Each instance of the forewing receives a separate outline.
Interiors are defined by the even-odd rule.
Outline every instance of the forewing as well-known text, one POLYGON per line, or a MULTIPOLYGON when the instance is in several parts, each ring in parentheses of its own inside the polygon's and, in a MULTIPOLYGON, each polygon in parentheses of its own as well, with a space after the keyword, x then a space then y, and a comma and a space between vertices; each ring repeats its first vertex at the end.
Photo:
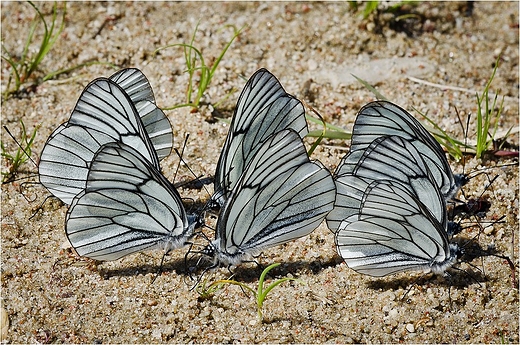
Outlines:
POLYGON ((133 68, 127 68, 121 70, 110 76, 110 79, 117 83, 128 95, 134 104, 143 101, 148 101, 155 104, 155 99, 151 85, 146 77, 139 69, 133 68))
POLYGON ((42 152, 39 167, 40 182, 53 194, 67 204, 71 203, 73 197, 83 189, 85 185, 86 173, 95 154, 103 144, 114 141, 125 143, 141 152, 155 167, 159 167, 157 155, 147 135, 135 108, 132 102, 123 90, 114 82, 105 78, 99 78, 89 84, 82 93, 68 122, 60 126, 49 138, 42 152))
POLYGON ((243 175, 233 190, 219 217, 216 236, 220 241, 220 248, 231 254, 238 250, 254 254, 266 247, 274 246, 309 234, 319 225, 333 206, 335 198, 335 184, 328 170, 318 163, 310 162, 302 141, 298 134, 292 130, 283 130, 267 140, 246 168, 243 175))
POLYGON ((155 149, 160 160, 168 156, 171 152, 173 141, 173 135, 171 125, 164 112, 155 105, 155 98, 150 84, 147 78, 139 69, 133 68, 129 68, 118 71, 109 78, 117 83, 127 94, 135 106, 138 113, 142 121, 146 131, 155 149))
POLYGON ((159 160, 161 160, 166 157, 171 153, 173 145, 173 134, 171 125, 168 119, 162 110, 157 107, 154 103, 147 101, 142 101, 135 104, 136 109, 140 117, 146 132, 155 150, 159 160))
POLYGON ((363 107, 358 114, 353 128, 352 137, 351 152, 359 151, 363 151, 377 138, 383 136, 399 136, 409 141, 415 146, 422 156, 429 168, 437 184, 446 199, 450 199, 460 187, 456 185, 454 176, 448 163, 444 152, 439 144, 427 130, 412 116, 407 111, 392 103, 385 101, 376 101, 368 104, 363 107))
POLYGON ((260 148, 262 143, 272 135, 281 130, 290 128, 299 133, 300 137, 304 137, 308 132, 303 105, 294 97, 286 93, 277 79, 265 69, 259 69, 247 82, 239 98, 226 140, 218 162, 215 177, 215 193, 212 199, 223 205, 240 177, 245 167, 260 148))

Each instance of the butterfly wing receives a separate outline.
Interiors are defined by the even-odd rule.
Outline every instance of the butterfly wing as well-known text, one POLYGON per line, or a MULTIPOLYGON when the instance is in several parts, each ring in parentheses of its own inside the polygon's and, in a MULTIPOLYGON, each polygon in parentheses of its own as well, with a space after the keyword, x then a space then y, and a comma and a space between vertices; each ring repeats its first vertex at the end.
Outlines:
MULTIPOLYGON (((454 245, 450 245, 445 230, 439 222, 419 200, 416 196, 400 183, 389 181, 379 182, 375 181, 369 185, 362 202, 359 214, 353 215, 343 221, 336 235, 336 243, 338 251, 349 267, 360 273, 378 277, 384 276, 402 271, 419 270, 442 272, 455 262, 454 245)), ((436 188, 439 205, 444 201, 442 196, 436 188)))
POLYGON ((102 145, 112 141, 120 141, 133 147, 143 154, 155 167, 159 168, 159 159, 147 135, 131 99, 126 95, 125 91, 114 82, 105 78, 98 78, 89 84, 82 93, 68 122, 58 127, 49 138, 41 154, 39 168, 40 182, 54 195, 58 197, 66 204, 70 204, 73 197, 84 188, 89 166, 95 154, 102 145))
POLYGON ((215 245, 220 255, 219 261, 225 264, 236 264, 246 258, 259 252, 264 248, 275 246, 306 235, 318 227, 333 206, 335 198, 335 184, 329 171, 319 163, 311 162, 308 157, 304 146, 299 134, 292 130, 282 130, 265 141, 245 169, 244 174, 237 183, 221 212, 217 225, 215 245))
POLYGON ((366 149, 376 138, 383 136, 399 136, 411 142, 421 154, 446 200, 452 199, 463 183, 460 175, 454 176, 448 163, 444 152, 439 144, 427 130, 412 116, 407 111, 392 103, 385 101, 376 101, 368 104, 363 107, 358 114, 353 128, 352 137, 351 152, 362 151, 366 149))
POLYGON ((342 160, 345 165, 340 168, 343 174, 335 176, 337 188, 337 199, 334 209, 327 217, 327 225, 332 231, 336 232, 342 220, 358 213, 362 199, 369 184, 375 181, 397 181, 407 186, 412 193, 424 203, 444 228, 447 222, 445 202, 438 202, 436 193, 431 191, 438 188, 435 181, 421 155, 412 143, 399 136, 389 136, 376 138, 362 154, 357 163, 351 162, 354 160, 350 154, 342 160))
POLYGON ((146 77, 139 69, 135 68, 127 68, 119 71, 108 78, 117 83, 125 91, 132 101, 135 104, 142 101, 147 101, 155 104, 155 99, 151 85, 146 77))
POLYGON ((144 157, 136 150, 123 143, 112 142, 103 146, 93 159, 85 189, 73 199, 66 217, 66 232, 70 242, 79 255, 99 260, 115 260, 132 253, 155 248, 161 248, 167 251, 181 247, 192 237, 193 225, 188 222, 187 216, 178 193, 166 178, 144 157))
POLYGON ((239 98, 226 140, 218 162, 215 177, 215 193, 212 198, 222 206, 242 174, 245 167, 260 148, 262 143, 273 134, 283 129, 290 128, 294 130, 302 137, 308 133, 304 109, 300 101, 285 92, 278 80, 267 69, 259 69, 247 82, 239 98))
POLYGON ((109 78, 118 84, 127 94, 135 106, 147 133, 155 149, 160 160, 167 156, 171 153, 173 142, 173 135, 171 125, 168 119, 165 115, 162 110, 155 105, 155 99, 152 88, 147 78, 139 69, 133 68, 129 68, 118 71, 109 78))

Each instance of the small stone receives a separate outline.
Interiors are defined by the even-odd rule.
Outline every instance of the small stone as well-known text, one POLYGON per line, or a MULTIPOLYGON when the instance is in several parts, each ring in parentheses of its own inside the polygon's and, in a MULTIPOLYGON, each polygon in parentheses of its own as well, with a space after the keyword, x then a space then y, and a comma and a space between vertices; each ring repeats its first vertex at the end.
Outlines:
POLYGON ((491 235, 494 231, 494 227, 492 226, 488 226, 484 228, 483 232, 487 235, 491 235))
POLYGON ((9 327, 9 319, 8 314, 6 310, 3 306, 3 302, 4 301, 0 300, 0 341, 4 342, 6 340, 9 327))
POLYGON ((411 324, 407 324, 406 326, 406 330, 410 333, 414 333, 415 332, 415 328, 413 324, 409 323, 411 324))
POLYGON ((308 69, 311 71, 313 71, 317 69, 318 68, 318 64, 314 59, 313 61, 312 59, 308 61, 308 69))

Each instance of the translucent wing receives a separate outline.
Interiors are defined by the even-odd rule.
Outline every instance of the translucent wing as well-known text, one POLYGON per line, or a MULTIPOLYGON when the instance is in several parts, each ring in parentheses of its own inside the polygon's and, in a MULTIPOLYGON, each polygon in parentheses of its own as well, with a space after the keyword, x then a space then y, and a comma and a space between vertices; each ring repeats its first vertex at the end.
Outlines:
POLYGON ((154 149, 160 161, 171 153, 173 145, 173 134, 171 125, 168 119, 165 115, 162 110, 158 108, 155 104, 148 101, 142 101, 134 104, 144 126, 145 131, 149 138, 154 149))
POLYGON ((120 141, 133 147, 143 154, 155 167, 159 168, 159 159, 146 132, 134 105, 123 89, 110 79, 98 78, 89 84, 82 93, 68 122, 57 128, 49 138, 42 152, 39 167, 40 182, 53 194, 67 204, 71 202, 73 197, 84 188, 89 166, 94 155, 103 144, 115 141, 120 141))
POLYGON ((133 102, 147 132, 160 160, 167 156, 171 153, 173 142, 173 135, 171 125, 168 119, 165 115, 162 110, 155 105, 155 98, 150 84, 147 78, 139 69, 133 68, 129 68, 118 71, 109 78, 118 84, 127 94, 133 102))
MULTIPOLYGON (((360 273, 379 277, 403 271, 420 270, 441 274, 455 263, 459 252, 458 245, 448 243, 446 230, 422 203, 406 188, 399 183, 390 181, 376 182, 370 184, 363 199, 359 214, 352 215, 341 224, 336 235, 336 243, 338 251, 349 267, 360 273)), ((440 204, 443 198, 436 188, 440 204)))
POLYGON ((110 76, 110 79, 118 84, 127 94, 130 98, 134 104, 143 101, 148 101, 155 104, 155 99, 152 88, 148 80, 144 74, 138 69, 134 68, 127 68, 121 70, 110 76))
POLYGON ((265 140, 278 131, 289 128, 294 130, 303 138, 308 132, 304 109, 300 101, 285 92, 278 80, 267 69, 259 69, 247 82, 239 98, 226 140, 217 165, 214 188, 215 192, 212 199, 222 206, 237 182, 248 163, 258 151, 265 140))
POLYGON ((66 217, 66 232, 70 242, 79 255, 99 260, 115 260, 129 254, 149 249, 159 248, 167 251, 184 246, 193 234, 193 224, 189 222, 178 192, 174 188, 152 164, 136 150, 126 144, 113 142, 103 146, 93 159, 85 189, 73 199, 66 217))
POLYGON ((359 212, 360 204, 368 185, 374 181, 397 181, 408 187, 409 190, 424 203, 444 228, 447 222, 445 202, 439 203, 436 193, 431 191, 438 188, 435 181, 421 155, 412 143, 398 136, 376 138, 360 156, 357 152, 348 154, 343 160, 343 165, 340 170, 341 174, 335 175, 337 190, 337 197, 334 209, 327 215, 327 226, 335 233, 341 222, 345 219, 359 212))
POLYGON ((300 136, 294 130, 282 130, 265 141, 245 169, 243 175, 236 184, 220 215, 217 225, 216 238, 212 245, 216 260, 226 265, 234 265, 266 248, 281 244, 308 234, 318 227, 333 206, 335 198, 335 184, 329 171, 320 164, 310 161, 300 136))
POLYGON ((439 144, 427 130, 412 116, 407 111, 392 103, 384 101, 376 101, 368 104, 363 107, 358 114, 353 128, 351 150, 353 155, 359 154, 369 146, 372 141, 382 136, 400 136, 408 140, 415 146, 422 156, 429 168, 441 192, 447 200, 452 199, 463 184, 465 183, 466 179, 463 175, 458 175, 454 176, 448 163, 444 152, 439 144))

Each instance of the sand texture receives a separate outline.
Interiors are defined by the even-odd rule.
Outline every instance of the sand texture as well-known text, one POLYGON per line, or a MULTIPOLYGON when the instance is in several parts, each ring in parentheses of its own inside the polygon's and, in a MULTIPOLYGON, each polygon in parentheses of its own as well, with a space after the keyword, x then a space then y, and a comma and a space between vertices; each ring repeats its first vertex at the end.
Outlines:
MULTIPOLYGON (((518 168, 514 159, 489 156, 478 160, 470 155, 464 164, 450 160, 454 172, 467 172, 513 162, 509 167, 495 168, 472 179, 464 189, 467 198, 480 196, 490 178, 499 175, 484 195, 492 205, 484 220, 491 221, 505 215, 504 221, 482 231, 469 220, 461 222, 465 229, 456 239, 468 252, 449 279, 416 273, 404 273, 379 279, 361 275, 349 269, 336 252, 333 235, 323 224, 311 235, 265 251, 257 260, 263 265, 280 262, 266 281, 289 276, 304 282, 285 282, 270 292, 264 304, 262 321, 258 320, 255 297, 230 284, 205 297, 191 289, 184 263, 185 249, 167 255, 161 274, 154 282, 163 254, 159 251, 131 255, 118 261, 101 263, 78 257, 68 243, 64 230, 66 206, 50 198, 31 219, 49 193, 42 185, 22 183, 37 180, 37 167, 29 161, 21 167, 18 180, 1 186, 2 237, 1 253, 2 313, 8 313, 9 327, 2 335, 5 343, 319 343, 323 342, 344 343, 519 343, 518 287, 512 279, 518 276, 518 168), (514 261, 513 271, 505 259, 482 254, 490 248, 514 261)), ((504 96, 503 114, 497 129, 503 134, 512 126, 515 132, 507 141, 518 150, 519 92, 518 2, 475 2, 471 12, 466 3, 422 3, 413 9, 419 19, 390 24, 391 15, 382 15, 377 22, 350 10, 348 3, 273 3, 71 2, 67 4, 65 28, 48 56, 43 60, 35 76, 91 61, 109 62, 120 67, 138 67, 149 77, 159 108, 185 103, 188 80, 182 48, 168 48, 154 56, 152 51, 167 44, 188 43, 198 22, 195 44, 211 65, 234 33, 226 24, 244 29, 220 63, 198 109, 182 108, 165 112, 174 128, 174 147, 181 149, 186 133, 190 134, 183 158, 197 176, 212 177, 229 127, 215 117, 230 117, 246 79, 261 66, 271 70, 289 92, 318 110, 327 122, 350 130, 358 110, 376 97, 350 75, 354 74, 374 85, 381 94, 419 117, 414 108, 427 114, 457 139, 465 140, 454 108, 464 120, 477 112, 475 92, 483 90, 499 54, 502 60, 490 90, 504 96)), ((21 119, 31 132, 38 125, 32 158, 36 161, 49 135, 61 123, 67 120, 83 88, 96 77, 110 75, 117 70, 104 64, 80 68, 22 92, 2 102, 2 123, 19 139, 21 119)), ((2 2, 2 44, 12 55, 20 55, 35 12, 26 2, 2 2)), ((333 170, 348 151, 349 140, 324 140, 311 157, 333 170)), ((234 279, 256 289, 261 271, 253 262, 234 268, 234 279)), ((207 191, 180 187, 179 194, 201 206, 209 197, 207 191)), ((165 176, 172 182, 179 160, 174 153, 160 163, 165 176)), ((205 275, 208 283, 231 275, 223 268, 205 275)), ((193 175, 182 165, 174 182, 193 179, 193 175)), ((17 147, 2 128, 2 141, 9 153, 17 147)), ((2 92, 6 87, 9 65, 2 60, 2 92)), ((36 3, 48 19, 52 13, 52 3, 36 3)), ((468 140, 475 140, 475 121, 471 120, 468 140)), ((2 172, 8 167, 2 158, 2 172)), ((311 130, 322 127, 311 123, 311 130)))

